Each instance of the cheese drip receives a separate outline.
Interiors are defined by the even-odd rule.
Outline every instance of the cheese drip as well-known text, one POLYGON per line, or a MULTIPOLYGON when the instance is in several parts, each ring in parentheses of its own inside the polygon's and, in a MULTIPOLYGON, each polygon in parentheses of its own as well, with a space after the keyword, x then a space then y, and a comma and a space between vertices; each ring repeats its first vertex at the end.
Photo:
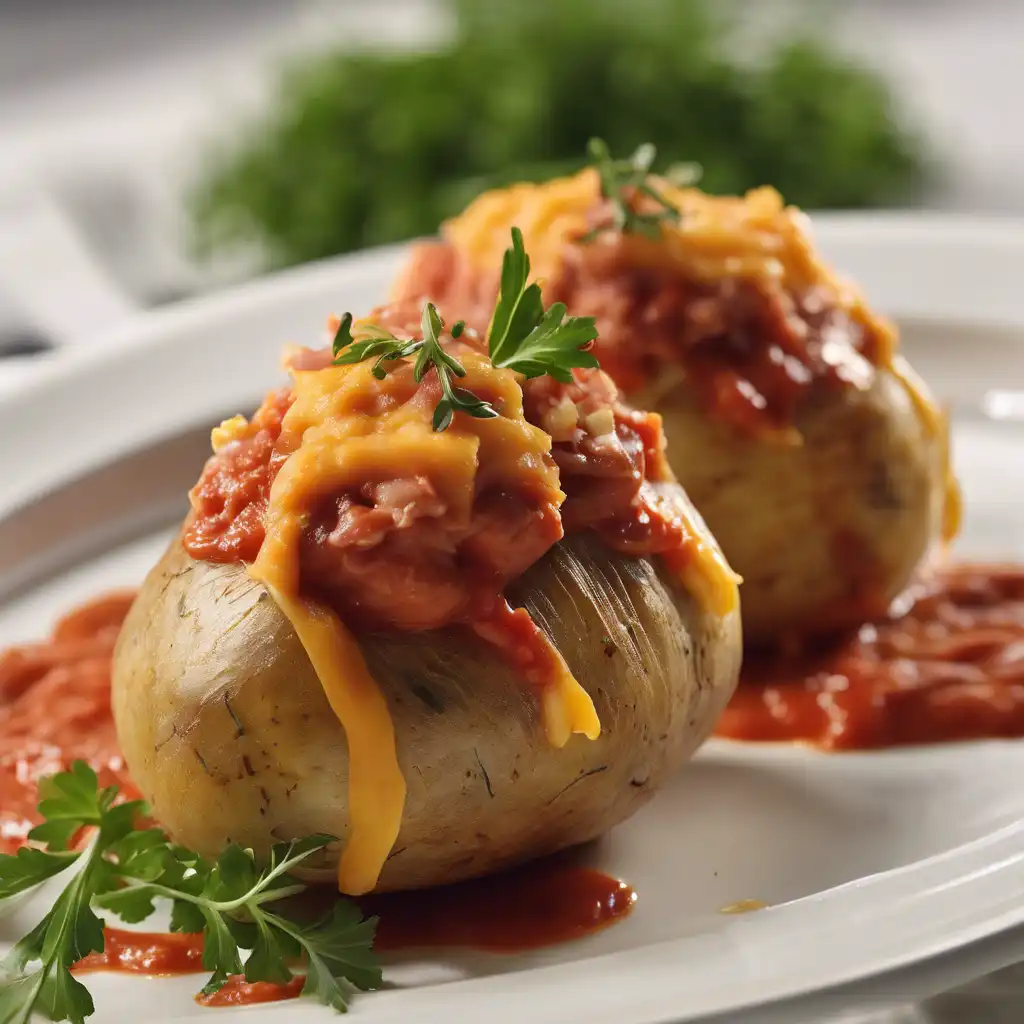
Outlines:
MULTIPOLYGON (((898 355, 898 333, 893 323, 871 311, 861 291, 822 260, 813 244, 810 219, 797 208, 785 205, 777 190, 767 186, 752 190, 743 196, 711 196, 695 188, 682 188, 654 176, 651 183, 680 214, 679 221, 663 223, 659 239, 630 235, 619 240, 627 249, 629 263, 639 267, 672 268, 697 281, 714 282, 723 278, 773 279, 795 292, 821 285, 833 294, 835 303, 873 342, 876 365, 891 372, 901 382, 917 411, 921 422, 934 437, 942 437, 947 453, 942 471, 945 497, 941 535, 948 544, 960 530, 961 493, 948 456, 948 422, 923 382, 898 355)), ((500 267, 510 225, 519 226, 537 278, 554 279, 563 270, 566 249, 594 227, 592 218, 601 201, 598 172, 589 167, 574 175, 536 184, 523 183, 482 193, 459 215, 443 224, 442 234, 468 262, 484 274, 500 267)))
MULTIPOLYGON (((426 474, 447 506, 446 521, 470 524, 475 494, 482 479, 534 492, 541 488, 559 505, 565 498, 558 486, 558 472, 548 457, 551 438, 523 419, 521 390, 512 372, 496 370, 486 359, 468 351, 459 355, 467 369, 466 386, 485 393, 503 414, 487 420, 458 415, 446 432, 432 431, 429 406, 405 365, 378 382, 372 375, 370 362, 294 373, 294 401, 283 421, 282 440, 293 449, 274 479, 264 520, 265 538, 249 575, 263 583, 296 630, 346 735, 349 757, 349 838, 339 864, 338 888, 354 896, 373 889, 400 830, 406 787, 398 761, 394 729, 385 698, 367 666, 357 640, 334 612, 301 596, 299 548, 311 508, 324 497, 354 491, 368 482, 426 474)), ((538 693, 547 734, 553 744, 561 746, 574 732, 596 737, 601 729, 591 699, 551 647, 561 669, 538 693)))
POLYGON ((681 524, 688 541, 677 550, 663 553, 661 557, 685 589, 697 599, 701 607, 717 616, 722 617, 738 610, 740 602, 739 587, 743 579, 730 566, 717 541, 703 519, 685 495, 666 457, 666 443, 664 433, 660 428, 661 418, 658 414, 647 414, 658 423, 659 444, 650 458, 647 470, 650 480, 647 486, 660 514, 681 524))

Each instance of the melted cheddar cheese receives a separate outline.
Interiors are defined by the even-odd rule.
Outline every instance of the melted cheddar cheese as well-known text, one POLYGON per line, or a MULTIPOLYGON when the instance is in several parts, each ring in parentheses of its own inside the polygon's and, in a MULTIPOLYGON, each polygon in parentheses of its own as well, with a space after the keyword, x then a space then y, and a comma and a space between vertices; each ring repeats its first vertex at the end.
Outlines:
POLYGON ((648 417, 657 422, 660 441, 647 469, 651 480, 648 487, 661 514, 667 519, 679 522, 687 535, 688 543, 676 551, 663 554, 663 559, 689 593, 695 596, 702 608, 718 616, 725 616, 738 610, 740 601, 739 589, 742 579, 730 566, 715 538, 696 510, 685 497, 665 454, 666 443, 659 414, 647 413, 648 417))
MULTIPOLYGON (((761 186, 741 197, 709 195, 695 188, 683 188, 653 177, 652 185, 681 214, 677 222, 664 224, 660 239, 624 235, 619 241, 628 248, 628 261, 636 266, 671 267, 696 280, 712 282, 725 278, 772 278, 794 291, 824 285, 834 296, 836 305, 873 338, 879 366, 895 374, 910 396, 926 429, 940 437, 948 433, 948 423, 928 390, 897 354, 898 334, 893 323, 871 311, 858 287, 837 274, 820 258, 812 242, 809 218, 795 207, 786 206, 776 189, 761 186)), ((444 223, 441 233, 469 263, 484 273, 500 267, 511 224, 519 226, 535 272, 540 279, 556 278, 563 266, 567 248, 594 227, 593 217, 601 202, 598 172, 589 167, 575 175, 538 183, 523 183, 481 194, 460 215, 444 223)), ((947 541, 958 533, 960 522, 960 491, 947 456, 944 471, 945 501, 942 530, 947 541)))
MULTIPOLYGON (((349 838, 339 865, 338 888, 349 895, 369 892, 374 886, 399 832, 406 790, 398 760, 394 731, 386 701, 368 669, 358 643, 335 613, 301 597, 299 547, 310 510, 326 495, 343 494, 368 482, 426 474, 446 504, 446 520, 470 524, 475 493, 489 482, 554 493, 558 504, 565 498, 558 486, 558 471, 549 458, 551 438, 523 418, 522 392, 511 371, 497 370, 484 358, 470 351, 459 354, 468 373, 463 383, 501 409, 500 417, 479 420, 459 413, 447 431, 437 433, 430 426, 434 403, 412 379, 411 366, 401 366, 380 382, 372 376, 370 362, 294 373, 294 401, 283 420, 282 435, 292 450, 272 483, 264 523, 266 536, 249 574, 264 584, 297 632, 346 735, 349 755, 349 838)), ((547 734, 552 744, 563 745, 574 732, 595 738, 601 730, 592 701, 551 646, 558 670, 539 694, 547 734)), ((225 423, 223 436, 230 437, 239 425, 225 423)))
POLYGON ((701 607, 719 617, 723 617, 738 610, 740 601, 739 588, 743 578, 733 571, 714 538, 703 522, 677 506, 677 514, 685 526, 690 542, 684 559, 680 560, 671 555, 663 556, 671 569, 675 572, 684 588, 696 598, 701 607))

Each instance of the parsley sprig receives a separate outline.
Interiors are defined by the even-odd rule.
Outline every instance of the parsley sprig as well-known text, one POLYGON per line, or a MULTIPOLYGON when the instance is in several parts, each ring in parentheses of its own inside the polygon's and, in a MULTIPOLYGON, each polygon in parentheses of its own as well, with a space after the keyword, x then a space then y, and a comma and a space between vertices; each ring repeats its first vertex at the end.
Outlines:
MULTIPOLYGON (((512 246, 505 251, 498 298, 488 333, 488 351, 494 367, 511 369, 529 378, 546 375, 570 384, 573 367, 598 367, 598 361, 588 348, 597 335, 594 317, 566 317, 566 305, 557 302, 545 311, 539 284, 529 281, 530 263, 519 228, 512 227, 512 246)), ((347 312, 340 320, 332 345, 335 366, 375 359, 371 373, 382 380, 395 362, 415 355, 414 378, 419 383, 430 367, 436 371, 443 393, 433 415, 433 430, 442 432, 452 423, 456 410, 477 418, 494 418, 499 411, 468 389, 455 386, 453 379, 465 377, 466 368, 443 347, 441 339, 445 324, 433 303, 424 304, 421 321, 422 339, 400 339, 376 324, 360 324, 353 335, 353 317, 347 312)), ((465 326, 460 320, 451 327, 451 337, 459 338, 465 326)))
MULTIPOLYGON (((414 378, 418 384, 430 368, 435 369, 443 395, 434 412, 432 429, 443 432, 451 423, 456 409, 476 418, 494 418, 499 414, 489 403, 480 399, 467 389, 456 387, 451 377, 463 378, 466 374, 464 366, 442 348, 440 338, 445 325, 435 306, 429 302, 424 305, 421 321, 422 339, 408 340, 399 339, 385 329, 373 324, 359 325, 359 340, 354 339, 351 331, 352 317, 350 313, 343 314, 333 342, 334 365, 358 363, 370 358, 376 358, 371 373, 378 379, 384 379, 389 369, 388 364, 415 355, 414 378)), ((460 321, 452 326, 452 336, 458 338, 465 324, 460 321)))
POLYGON ((328 915, 312 924, 292 918, 280 901, 307 888, 289 872, 335 838, 318 834, 274 847, 267 865, 259 867, 252 852, 230 844, 215 863, 170 842, 158 828, 135 828, 136 819, 147 812, 142 801, 117 803, 118 787, 100 788, 94 771, 81 761, 40 784, 40 812, 46 820, 28 835, 38 846, 21 848, 15 855, 0 855, 0 899, 9 899, 79 865, 48 913, 14 948, 6 959, 0 987, 0 1024, 25 1024, 36 1010, 53 1019, 80 1024, 95 1011, 90 992, 70 971, 88 953, 104 951, 103 925, 95 909, 111 912, 130 924, 148 919, 161 899, 171 902, 171 931, 204 933, 203 967, 212 973, 202 992, 215 993, 232 974, 244 974, 247 981, 286 982, 292 978, 291 964, 303 956, 306 966, 303 994, 343 1011, 353 989, 369 990, 380 986, 381 970, 372 949, 376 919, 364 920, 354 903, 338 900, 328 915), (84 828, 97 830, 87 850, 68 850, 68 843, 84 828))
MULTIPOLYGON (((679 222, 681 212, 650 183, 651 170, 657 150, 651 142, 640 145, 630 157, 625 159, 614 159, 603 139, 593 138, 588 144, 588 154, 598 173, 602 196, 610 203, 611 223, 597 226, 580 239, 584 243, 592 241, 608 229, 658 238, 665 222, 679 222), (636 198, 639 194, 653 201, 654 207, 649 213, 636 210, 636 198)), ((665 176, 675 184, 690 184, 699 176, 699 169, 694 165, 680 164, 669 169, 665 176)))
POLYGON ((488 332, 488 348, 493 365, 518 371, 528 378, 549 375, 564 383, 572 383, 572 368, 597 368, 599 363, 588 347, 598 336, 594 317, 566 317, 566 306, 559 302, 544 311, 540 286, 535 282, 528 284, 530 264, 520 229, 514 226, 511 230, 513 244, 504 254, 499 294, 488 332))

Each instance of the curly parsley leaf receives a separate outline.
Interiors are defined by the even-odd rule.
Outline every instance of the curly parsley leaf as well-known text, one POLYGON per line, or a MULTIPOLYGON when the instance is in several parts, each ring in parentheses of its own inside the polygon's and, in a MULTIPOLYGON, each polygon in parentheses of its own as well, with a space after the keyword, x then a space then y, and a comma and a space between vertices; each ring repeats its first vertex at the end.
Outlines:
POLYGON ((244 973, 247 980, 281 983, 292 978, 291 965, 304 953, 311 967, 304 990, 343 1010, 353 990, 379 986, 382 975, 372 948, 375 921, 363 921, 356 905, 339 900, 328 919, 311 924, 291 918, 281 901, 306 889, 290 872, 294 867, 335 840, 319 834, 273 847, 267 865, 260 866, 252 852, 230 844, 215 863, 169 841, 158 829, 133 827, 144 806, 138 802, 117 804, 117 787, 101 789, 92 770, 77 761, 71 770, 41 784, 41 810, 54 816, 33 832, 57 848, 26 848, 13 855, 0 855, 0 897, 13 896, 56 875, 75 862, 83 862, 46 915, 14 948, 5 961, 0 987, 0 1024, 26 1024, 34 1012, 80 1024, 95 1011, 91 995, 70 970, 82 957, 104 949, 103 925, 95 909, 104 909, 133 924, 147 919, 161 900, 171 901, 171 930, 204 933, 203 966, 212 973, 203 991, 213 993, 232 975, 244 973), (92 845, 83 853, 61 849, 83 826, 97 829, 92 845))

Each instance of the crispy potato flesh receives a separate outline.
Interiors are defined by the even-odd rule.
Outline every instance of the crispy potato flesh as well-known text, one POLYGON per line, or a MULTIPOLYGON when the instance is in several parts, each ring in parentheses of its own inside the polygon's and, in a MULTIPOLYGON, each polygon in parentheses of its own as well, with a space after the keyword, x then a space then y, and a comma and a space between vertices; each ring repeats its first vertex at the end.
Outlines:
MULTIPOLYGON (((466 629, 361 637, 363 653, 389 704, 408 793, 401 831, 380 879, 378 891, 434 885, 475 876, 594 838, 635 812, 705 739, 736 685, 741 645, 738 611, 719 618, 706 612, 653 562, 612 553, 592 535, 580 535, 557 545, 506 594, 513 604, 526 605, 595 701, 603 729, 596 742, 575 735, 562 750, 546 742, 536 698, 496 653, 466 629)), ((114 662, 113 703, 118 732, 132 775, 173 838, 211 856, 231 840, 265 853, 273 842, 317 832, 347 836, 347 768, 346 737, 292 628, 261 585, 248 578, 243 567, 191 561, 177 539, 147 579, 122 631, 114 662)), ((306 873, 311 879, 333 880, 338 850, 332 849, 306 873)))

